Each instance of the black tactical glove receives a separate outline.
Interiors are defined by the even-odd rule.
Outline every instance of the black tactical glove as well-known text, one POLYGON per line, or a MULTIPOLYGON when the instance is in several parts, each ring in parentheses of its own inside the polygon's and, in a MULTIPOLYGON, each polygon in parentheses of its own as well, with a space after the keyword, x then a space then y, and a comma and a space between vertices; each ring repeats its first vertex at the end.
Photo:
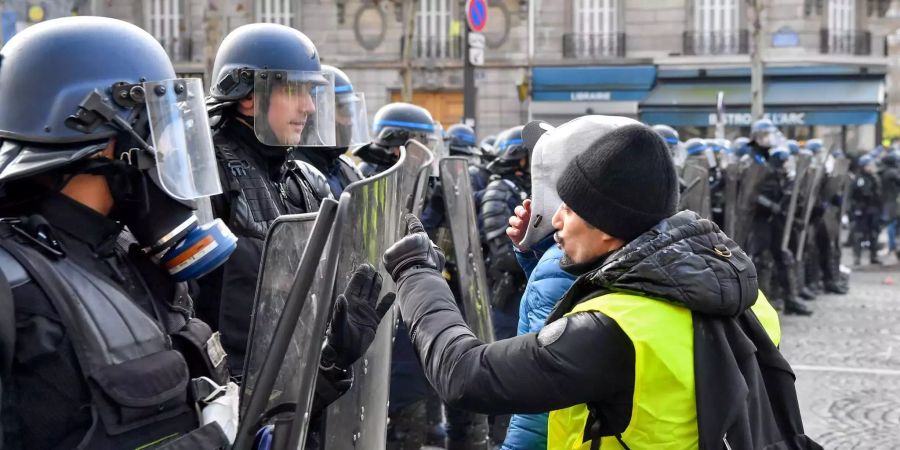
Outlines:
POLYGON ((442 250, 431 241, 425 231, 423 226, 417 217, 411 214, 407 214, 403 217, 407 225, 407 235, 393 245, 384 253, 383 260, 384 266, 395 282, 399 285, 402 278, 412 269, 420 269, 431 270, 441 273, 444 267, 445 259, 442 250))
POLYGON ((347 369, 364 354, 374 338, 379 323, 393 303, 396 294, 390 292, 378 301, 382 286, 382 278, 371 264, 361 264, 353 273, 349 283, 343 293, 336 299, 332 317, 322 355, 322 361, 325 366, 333 365, 341 369, 347 369))

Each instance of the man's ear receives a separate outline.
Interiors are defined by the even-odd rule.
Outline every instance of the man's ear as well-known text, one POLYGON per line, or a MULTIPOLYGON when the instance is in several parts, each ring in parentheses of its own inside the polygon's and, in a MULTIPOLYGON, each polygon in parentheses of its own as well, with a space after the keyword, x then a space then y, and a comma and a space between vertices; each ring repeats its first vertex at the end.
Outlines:
POLYGON ((246 97, 238 101, 238 108, 240 113, 246 116, 254 116, 254 98, 252 93, 246 97))

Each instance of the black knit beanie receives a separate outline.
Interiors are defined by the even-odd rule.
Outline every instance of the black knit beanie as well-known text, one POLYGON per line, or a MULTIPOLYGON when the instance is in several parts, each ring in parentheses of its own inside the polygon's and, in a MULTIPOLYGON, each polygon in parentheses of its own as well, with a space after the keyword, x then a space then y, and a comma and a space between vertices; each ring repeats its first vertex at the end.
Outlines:
POLYGON ((586 142, 588 148, 570 162, 557 184, 557 190, 563 202, 577 214, 591 225, 619 239, 630 241, 647 231, 664 219, 676 213, 679 195, 677 175, 667 145, 655 131, 644 125, 628 125, 605 134, 592 142, 586 142))

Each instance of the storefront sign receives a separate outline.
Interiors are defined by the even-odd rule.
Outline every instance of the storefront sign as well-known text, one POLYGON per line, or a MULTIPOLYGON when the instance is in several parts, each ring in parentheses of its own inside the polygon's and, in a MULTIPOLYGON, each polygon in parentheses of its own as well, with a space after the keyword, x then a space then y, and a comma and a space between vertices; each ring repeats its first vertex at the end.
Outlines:
MULTIPOLYGON (((764 113, 764 118, 771 120, 777 126, 806 125, 806 112, 773 112, 771 113, 764 113)), ((751 113, 724 113, 726 126, 749 126, 754 122, 751 113)), ((708 124, 711 126, 715 126, 717 122, 715 113, 710 113, 708 124)))
POLYGON ((611 100, 612 94, 608 91, 578 91, 570 93, 570 101, 607 101, 611 100))

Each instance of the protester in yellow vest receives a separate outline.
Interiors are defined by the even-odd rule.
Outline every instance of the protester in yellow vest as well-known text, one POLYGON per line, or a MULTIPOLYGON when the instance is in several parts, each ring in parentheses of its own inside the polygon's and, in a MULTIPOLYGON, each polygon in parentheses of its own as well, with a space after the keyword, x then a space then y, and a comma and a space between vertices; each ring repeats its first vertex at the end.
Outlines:
MULTIPOLYGON (((401 313, 428 379, 446 403, 486 414, 550 412, 547 447, 552 450, 601 449, 699 449, 821 448, 803 434, 791 369, 776 348, 781 336, 776 313, 758 290, 755 270, 749 257, 713 223, 690 211, 677 212, 678 180, 666 145, 653 130, 643 125, 629 125, 604 134, 573 140, 580 153, 567 167, 556 187, 563 203, 552 219, 557 241, 563 250, 562 268, 578 277, 539 332, 487 344, 478 340, 465 324, 442 276, 443 253, 430 241, 415 217, 407 217, 410 233, 385 252, 383 263, 397 284, 401 313)), ((521 210, 510 221, 509 235, 516 243, 531 215, 521 210)))

